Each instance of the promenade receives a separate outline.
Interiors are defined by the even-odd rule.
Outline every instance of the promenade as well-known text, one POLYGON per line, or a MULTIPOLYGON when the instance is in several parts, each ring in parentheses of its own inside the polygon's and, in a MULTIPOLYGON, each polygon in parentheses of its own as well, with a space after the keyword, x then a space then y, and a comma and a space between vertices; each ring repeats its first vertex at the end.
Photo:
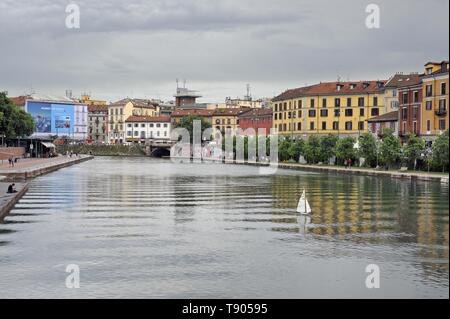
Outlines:
POLYGON ((0 180, 2 179, 7 181, 24 180, 48 173, 58 169, 82 162, 92 159, 94 156, 86 155, 79 155, 70 157, 64 156, 60 156, 52 158, 24 159, 20 159, 16 164, 15 162, 14 167, 10 166, 7 160, 4 160, 0 165, 0 180))
POLYGON ((26 192, 28 189, 28 183, 16 183, 15 187, 18 193, 8 194, 7 191, 8 187, 11 183, 4 182, 0 182, 0 223, 2 223, 4 218, 14 206, 26 192))

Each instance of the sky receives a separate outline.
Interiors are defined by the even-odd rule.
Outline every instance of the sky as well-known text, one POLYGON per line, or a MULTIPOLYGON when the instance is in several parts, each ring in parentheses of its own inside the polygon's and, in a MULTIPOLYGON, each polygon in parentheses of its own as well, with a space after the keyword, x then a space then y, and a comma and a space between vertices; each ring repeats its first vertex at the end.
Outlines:
POLYGON ((353 81, 387 79, 397 72, 422 72, 425 62, 449 60, 449 0, 443 0, 276 0, 126 0, 79 1, 43 0, 0 0, 0 91, 7 91, 12 96, 35 92, 43 94, 64 95, 66 89, 71 89, 75 97, 85 92, 91 94, 92 98, 113 101, 126 97, 171 100, 176 88, 176 79, 202 94, 201 102, 223 102, 226 97, 244 97, 248 82, 253 98, 273 97, 288 89, 337 79, 353 81), (72 3, 78 5, 80 12, 80 28, 66 28, 66 6, 72 3), (366 25, 366 6, 372 3, 380 7, 380 27, 368 29, 366 25))

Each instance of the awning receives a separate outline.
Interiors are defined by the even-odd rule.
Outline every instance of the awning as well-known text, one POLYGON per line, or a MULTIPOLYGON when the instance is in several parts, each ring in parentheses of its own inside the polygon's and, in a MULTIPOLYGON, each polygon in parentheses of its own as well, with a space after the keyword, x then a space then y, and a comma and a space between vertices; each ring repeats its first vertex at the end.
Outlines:
POLYGON ((41 142, 41 144, 48 148, 56 148, 56 147, 53 143, 49 142, 41 142))

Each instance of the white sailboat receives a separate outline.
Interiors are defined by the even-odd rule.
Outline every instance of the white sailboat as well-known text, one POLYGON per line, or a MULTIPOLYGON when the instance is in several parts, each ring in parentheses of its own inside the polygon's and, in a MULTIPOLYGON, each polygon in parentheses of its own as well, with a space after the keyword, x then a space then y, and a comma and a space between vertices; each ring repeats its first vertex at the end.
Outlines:
POLYGON ((311 213, 311 209, 309 204, 306 198, 306 193, 304 189, 303 192, 298 203, 297 210, 298 213, 305 215, 307 215, 311 213))

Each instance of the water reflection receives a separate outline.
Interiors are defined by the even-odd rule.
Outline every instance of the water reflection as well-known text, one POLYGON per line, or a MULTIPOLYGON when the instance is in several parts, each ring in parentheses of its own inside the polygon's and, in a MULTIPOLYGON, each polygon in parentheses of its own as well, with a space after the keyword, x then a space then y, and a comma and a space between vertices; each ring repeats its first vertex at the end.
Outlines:
MULTIPOLYGON (((404 297, 412 287, 423 296, 448 296, 448 200, 448 186, 435 183, 420 183, 369 177, 311 173, 279 170, 276 175, 259 175, 258 170, 250 167, 226 165, 175 164, 162 160, 115 158, 98 158, 93 161, 55 172, 32 181, 29 190, 0 228, 0 283, 10 295, 24 296, 22 289, 35 284, 24 279, 35 277, 32 269, 42 269, 40 287, 35 296, 47 296, 51 291, 58 295, 66 293, 55 288, 54 267, 75 260, 91 270, 86 275, 92 288, 83 291, 90 296, 116 296, 114 291, 130 297, 148 296, 179 297, 308 297, 321 296, 342 297, 341 278, 326 281, 327 287, 316 284, 324 278, 320 268, 339 265, 340 272, 356 273, 355 262, 386 262, 385 270, 391 279, 393 296, 404 297), (304 188, 314 214, 304 216, 296 213, 297 202, 304 188), (117 283, 110 278, 120 278, 117 283)), ((363 296, 368 293, 358 279, 346 276, 348 294, 363 296)))

